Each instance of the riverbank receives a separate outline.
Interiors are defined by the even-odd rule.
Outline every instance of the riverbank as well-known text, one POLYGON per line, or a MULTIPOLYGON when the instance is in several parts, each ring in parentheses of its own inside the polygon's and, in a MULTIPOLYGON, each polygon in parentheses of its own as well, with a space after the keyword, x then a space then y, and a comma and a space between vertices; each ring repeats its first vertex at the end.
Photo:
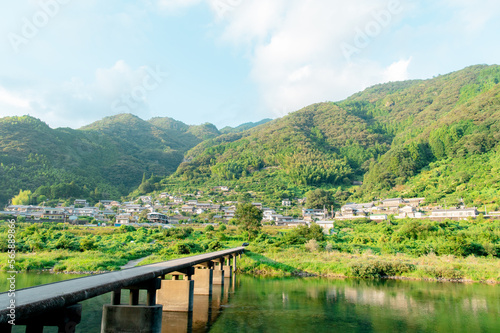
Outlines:
POLYGON ((353 254, 334 251, 307 251, 297 248, 291 248, 275 251, 257 253, 252 251, 252 245, 242 259, 238 261, 238 267, 240 272, 247 274, 267 276, 313 276, 343 278, 390 279, 433 281, 466 282, 476 282, 492 284, 500 284, 500 260, 496 258, 480 258, 473 256, 462 258, 449 255, 444 256, 428 255, 417 257, 412 257, 404 254, 392 255, 379 255, 369 252, 353 254))
MULTIPOLYGON (((232 226, 221 225, 216 230, 212 225, 181 226, 169 229, 124 227, 95 229, 47 224, 34 225, 20 224, 16 226, 16 253, 14 270, 21 271, 49 270, 53 272, 94 274, 123 269, 130 261, 146 257, 142 262, 133 264, 143 265, 240 246, 244 242, 250 241, 248 252, 239 263, 240 272, 253 275, 348 277, 372 279, 390 278, 399 279, 500 283, 500 222, 428 221, 400 220, 384 224, 362 221, 342 221, 327 236, 317 224, 292 228, 265 226, 255 239, 248 241, 248 234, 232 226)), ((5 248, 0 255, 0 271, 9 271, 9 254, 5 248)), ((0 237, 7 227, 0 223, 0 237)))

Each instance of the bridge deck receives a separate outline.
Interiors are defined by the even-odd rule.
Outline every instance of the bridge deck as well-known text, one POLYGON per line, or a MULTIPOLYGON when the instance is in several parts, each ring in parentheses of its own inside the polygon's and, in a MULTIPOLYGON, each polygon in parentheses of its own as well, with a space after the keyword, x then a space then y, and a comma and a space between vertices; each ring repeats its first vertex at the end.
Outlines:
MULTIPOLYGON (((40 314, 52 310, 75 304, 84 300, 122 288, 135 285, 175 271, 179 271, 193 266, 199 264, 233 254, 238 254, 244 252, 244 247, 231 249, 183 258, 144 266, 131 268, 119 271, 84 277, 28 288, 16 290, 15 294, 16 316, 16 321, 26 319, 30 316, 40 314)), ((7 293, 0 293, 0 324, 5 323, 10 319, 6 316, 10 310, 6 309, 11 299, 7 293)))

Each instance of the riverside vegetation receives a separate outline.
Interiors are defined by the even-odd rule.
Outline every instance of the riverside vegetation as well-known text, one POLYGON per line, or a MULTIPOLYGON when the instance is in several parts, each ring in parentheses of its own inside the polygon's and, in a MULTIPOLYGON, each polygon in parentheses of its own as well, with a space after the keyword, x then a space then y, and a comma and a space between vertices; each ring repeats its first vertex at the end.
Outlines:
MULTIPOLYGON (((16 269, 21 271, 36 270, 51 270, 55 272, 100 272, 119 269, 130 260, 148 256, 140 265, 169 260, 175 258, 239 246, 250 238, 250 244, 244 257, 237 262, 239 271, 247 274, 281 276, 296 275, 316 275, 338 277, 377 278, 390 277, 416 279, 437 279, 500 283, 500 222, 480 218, 476 220, 460 221, 398 220, 380 223, 364 220, 338 221, 330 235, 325 235, 319 225, 301 226, 291 229, 272 226, 265 226, 257 232, 248 233, 240 227, 222 225, 217 227, 200 225, 186 226, 167 229, 155 228, 135 228, 130 226, 93 228, 48 224, 18 224, 16 236, 17 248, 16 269)), ((7 270, 7 248, 1 248, 0 269, 7 270)), ((6 224, 2 223, 0 227, 0 237, 4 237, 6 224)), ((7 242, 2 239, 0 243, 3 247, 7 242)))

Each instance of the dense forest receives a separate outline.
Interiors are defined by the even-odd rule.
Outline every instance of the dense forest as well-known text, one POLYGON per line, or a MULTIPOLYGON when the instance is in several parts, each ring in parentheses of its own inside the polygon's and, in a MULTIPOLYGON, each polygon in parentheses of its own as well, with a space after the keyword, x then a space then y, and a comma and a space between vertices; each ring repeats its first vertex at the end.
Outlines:
POLYGON ((52 129, 39 120, 29 117, 12 117, 0 119, 0 173, 1 185, 0 202, 5 203, 22 189, 36 193, 35 198, 54 199, 77 196, 96 199, 157 191, 181 192, 210 191, 214 186, 227 185, 238 193, 247 193, 266 204, 272 204, 283 198, 303 197, 311 189, 321 188, 331 191, 338 203, 349 201, 368 201, 376 198, 425 196, 428 203, 466 204, 478 206, 487 205, 492 209, 498 209, 500 153, 498 148, 500 121, 500 66, 477 65, 460 71, 430 79, 379 84, 339 102, 327 102, 315 104, 276 120, 244 124, 238 127, 219 130, 211 124, 191 126, 169 118, 154 118, 147 122, 131 115, 116 115, 77 130, 65 128, 52 129), (362 186, 352 185, 362 181, 362 186))

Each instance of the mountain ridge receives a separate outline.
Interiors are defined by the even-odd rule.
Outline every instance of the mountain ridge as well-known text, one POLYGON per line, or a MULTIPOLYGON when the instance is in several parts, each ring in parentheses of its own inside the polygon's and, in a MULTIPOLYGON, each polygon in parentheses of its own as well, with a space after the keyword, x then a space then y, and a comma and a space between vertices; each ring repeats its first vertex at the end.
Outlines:
POLYGON ((140 180, 154 175, 147 189, 151 191, 207 190, 219 185, 227 185, 241 192, 249 191, 266 203, 289 197, 301 197, 309 190, 320 187, 332 190, 339 202, 347 200, 370 200, 379 196, 426 195, 431 201, 464 199, 471 204, 485 202, 487 196, 492 197, 490 204, 496 204, 497 189, 487 183, 497 181, 491 170, 497 170, 500 126, 500 66, 478 65, 427 80, 415 80, 374 85, 340 102, 316 103, 278 119, 244 124, 234 128, 218 129, 210 123, 192 126, 167 117, 156 117, 147 121, 130 114, 114 115, 75 130, 67 128, 52 129, 44 123, 31 117, 0 118, 0 163, 4 189, 0 194, 0 201, 4 202, 21 189, 37 190, 37 186, 75 182, 81 188, 80 195, 109 196, 126 195, 140 185, 140 180), (481 161, 477 171, 473 173, 472 161, 481 161), (445 183, 450 179, 455 179, 453 189, 445 183), (453 165, 457 170, 447 170, 446 165, 453 165), (360 181, 364 183, 361 187, 351 185, 360 181), (38 175, 36 165, 43 166, 38 175))

